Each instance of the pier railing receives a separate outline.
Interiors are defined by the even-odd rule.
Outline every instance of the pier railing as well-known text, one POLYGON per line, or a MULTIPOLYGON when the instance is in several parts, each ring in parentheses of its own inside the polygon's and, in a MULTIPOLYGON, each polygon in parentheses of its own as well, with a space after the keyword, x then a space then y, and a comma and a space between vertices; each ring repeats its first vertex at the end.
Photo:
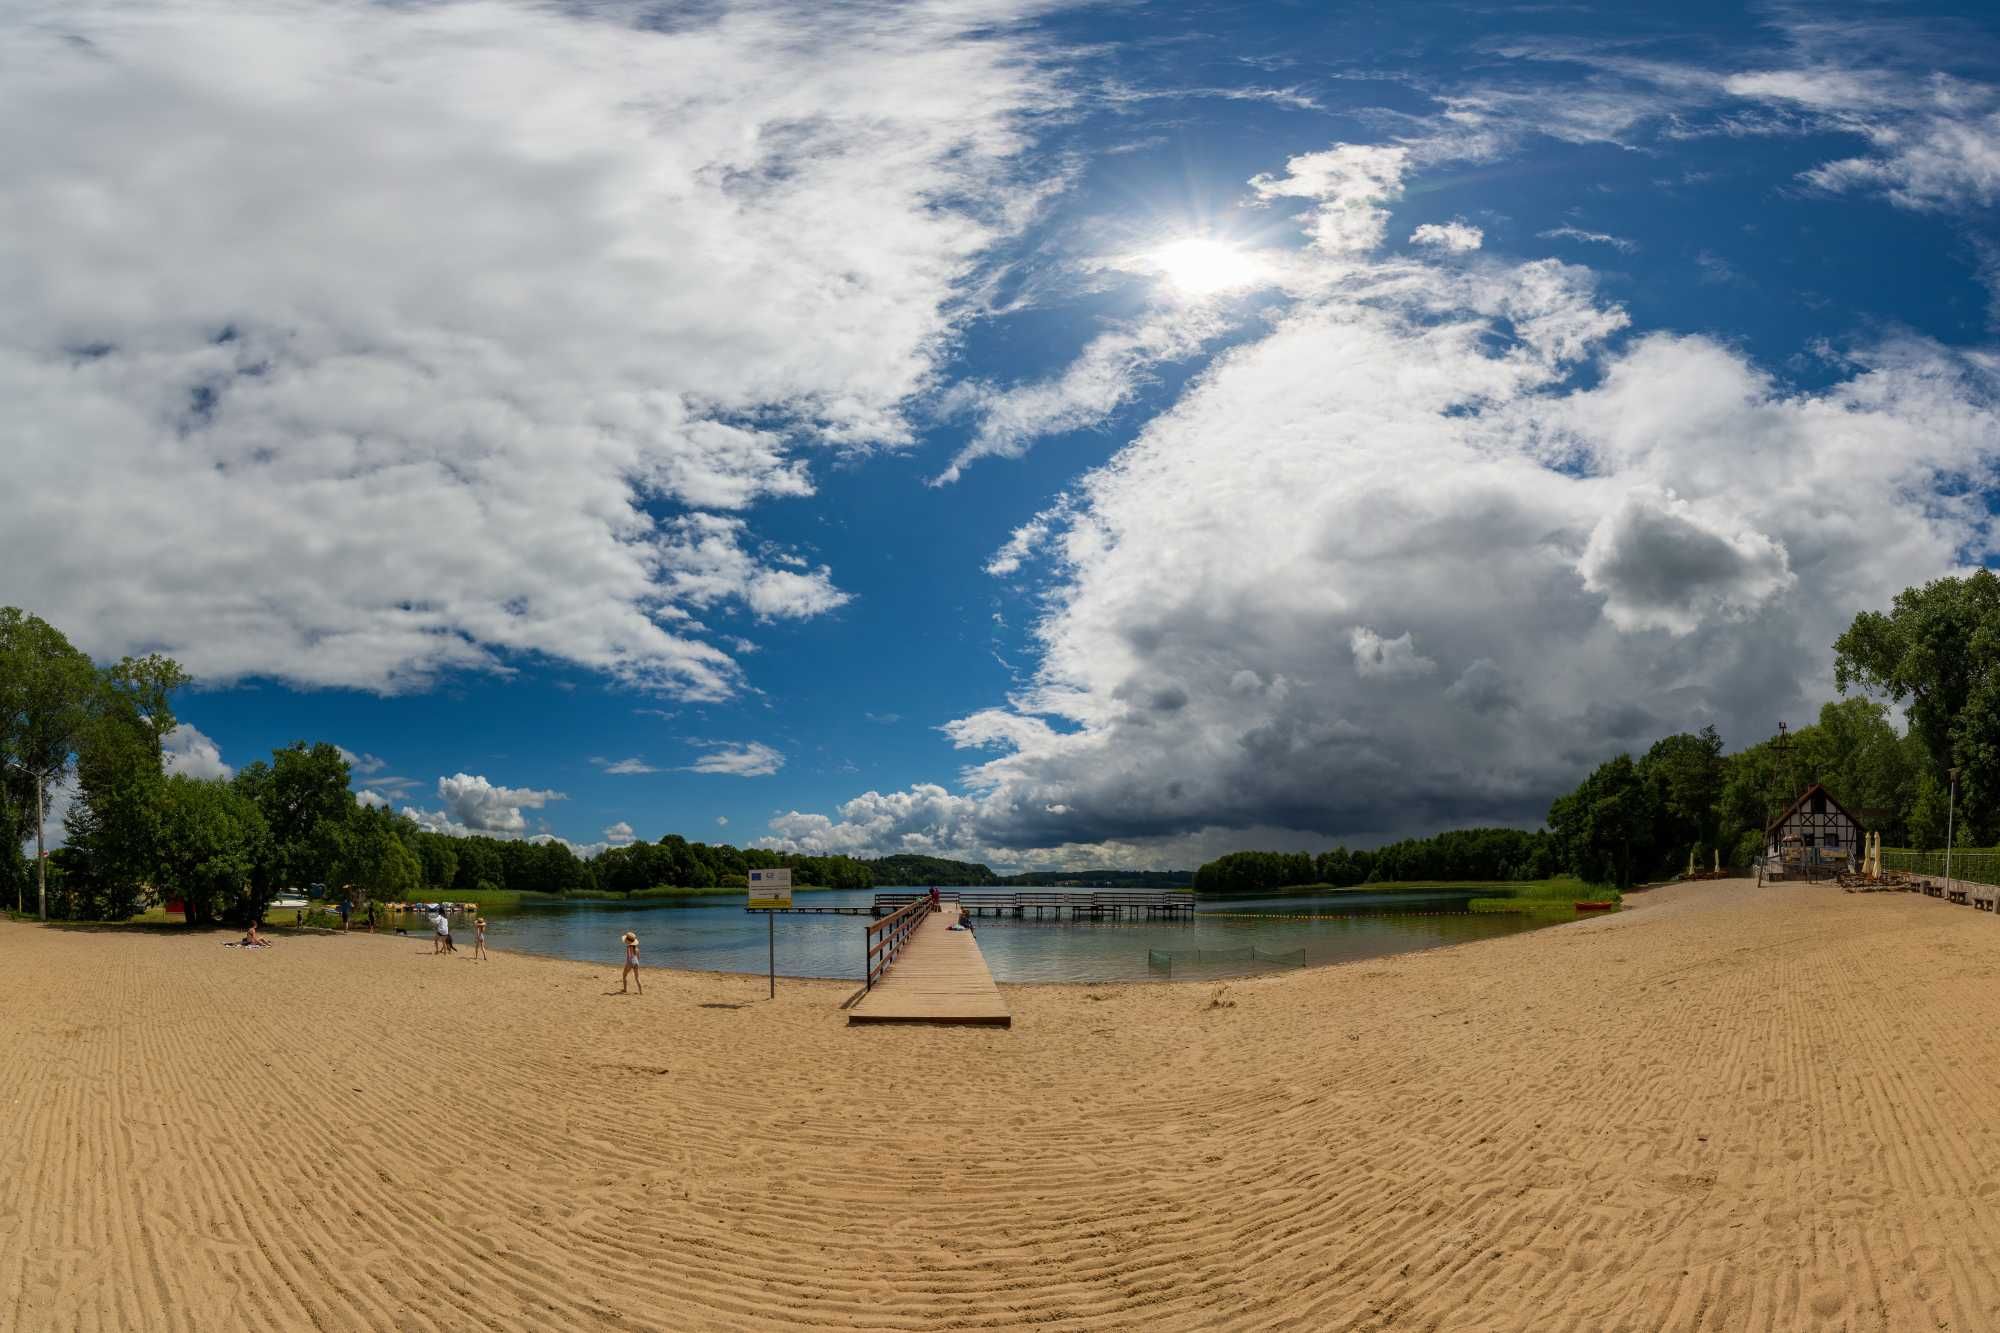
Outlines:
POLYGON ((871 990, 932 910, 931 898, 924 896, 906 904, 888 915, 867 925, 865 933, 867 947, 866 956, 865 989, 871 990))
MULTIPOLYGON (((1073 920, 1172 917, 1186 917, 1194 914, 1196 903, 1193 893, 1185 890, 1121 891, 978 890, 948 889, 939 891, 941 901, 957 904, 968 916, 1042 917, 1047 912, 1059 920, 1066 916, 1073 920)), ((874 896, 874 910, 879 913, 898 908, 928 894, 909 891, 878 891, 874 896)))

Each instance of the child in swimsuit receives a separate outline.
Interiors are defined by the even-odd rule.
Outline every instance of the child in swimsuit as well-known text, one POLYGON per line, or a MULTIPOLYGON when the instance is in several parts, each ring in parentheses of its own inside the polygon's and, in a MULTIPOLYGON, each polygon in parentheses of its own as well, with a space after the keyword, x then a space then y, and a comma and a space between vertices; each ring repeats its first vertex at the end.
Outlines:
POLYGON ((632 932, 626 931, 621 939, 625 947, 625 958, 624 967, 621 973, 621 993, 626 993, 628 981, 638 987, 638 993, 643 994, 643 986, 639 981, 639 950, 638 937, 632 932))

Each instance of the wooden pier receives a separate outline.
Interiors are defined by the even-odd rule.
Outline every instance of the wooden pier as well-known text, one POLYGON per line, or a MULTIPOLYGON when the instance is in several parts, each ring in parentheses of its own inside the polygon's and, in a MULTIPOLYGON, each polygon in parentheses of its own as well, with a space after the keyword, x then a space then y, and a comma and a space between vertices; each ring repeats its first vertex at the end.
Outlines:
POLYGON ((847 1011, 849 1024, 893 1023, 962 1024, 1011 1027, 1011 1015, 992 978, 973 932, 950 930, 961 914, 957 905, 948 903, 934 913, 914 901, 899 910, 912 914, 913 922, 886 919, 868 928, 869 981, 867 993, 847 1011))

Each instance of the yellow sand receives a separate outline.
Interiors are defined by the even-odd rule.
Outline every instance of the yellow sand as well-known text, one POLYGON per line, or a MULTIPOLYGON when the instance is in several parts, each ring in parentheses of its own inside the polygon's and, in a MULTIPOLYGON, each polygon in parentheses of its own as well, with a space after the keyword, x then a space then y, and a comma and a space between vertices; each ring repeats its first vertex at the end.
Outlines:
POLYGON ((433 959, 427 938, 298 938, 246 955, 209 936, 72 932, 0 923, 0 1328, 21 1329, 1381 1328, 1385 1329, 2000 1329, 2000 920, 1931 899, 1727 881, 1658 890, 1622 916, 1397 959, 1228 984, 1007 988, 1013 1031, 847 1028, 840 984, 783 982, 774 1005, 758 979, 648 972, 645 996, 616 997, 616 933, 601 967, 512 956, 433 959))

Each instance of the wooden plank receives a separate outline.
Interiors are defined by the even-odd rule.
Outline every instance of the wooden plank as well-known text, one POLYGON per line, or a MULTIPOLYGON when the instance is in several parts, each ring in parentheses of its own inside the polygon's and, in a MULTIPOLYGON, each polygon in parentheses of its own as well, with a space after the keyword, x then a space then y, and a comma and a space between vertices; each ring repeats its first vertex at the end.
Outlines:
POLYGON ((923 922, 886 975, 848 1012, 849 1025, 873 1023, 942 1023, 1011 1026, 1011 1015, 992 978, 972 932, 949 930, 960 914, 956 905, 947 904, 923 922))

